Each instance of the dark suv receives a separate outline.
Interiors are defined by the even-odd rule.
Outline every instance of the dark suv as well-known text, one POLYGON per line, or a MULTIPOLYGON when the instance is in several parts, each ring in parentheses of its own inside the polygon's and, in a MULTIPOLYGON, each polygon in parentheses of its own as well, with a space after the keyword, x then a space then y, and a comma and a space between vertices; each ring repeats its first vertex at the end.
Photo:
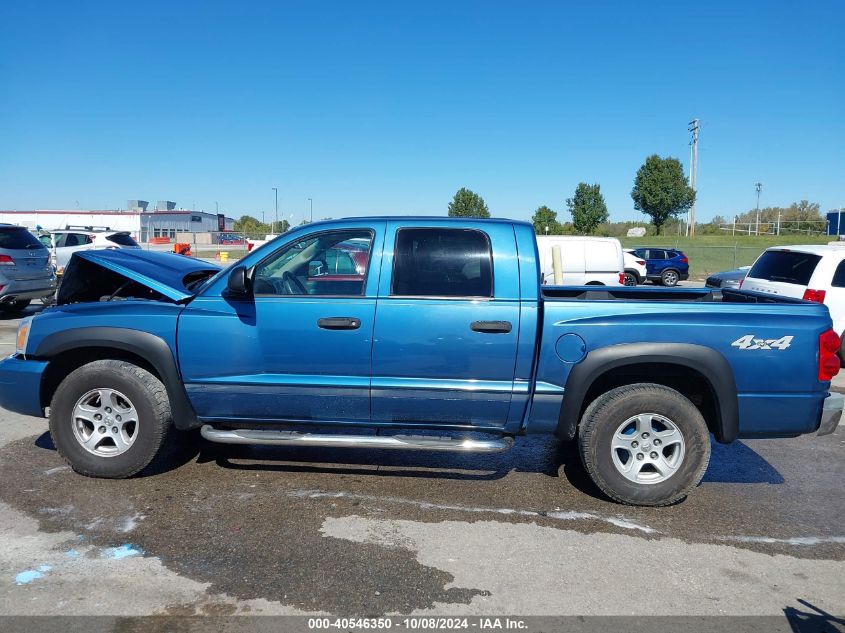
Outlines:
POLYGON ((0 308, 3 312, 20 311, 27 307, 31 300, 49 297, 56 292, 56 277, 50 259, 50 252, 27 228, 6 224, 0 224, 0 308))
POLYGON ((674 286, 680 281, 687 280, 689 276, 689 261, 687 256, 681 251, 674 249, 641 247, 633 250, 637 256, 646 261, 647 279, 655 283, 659 283, 665 286, 674 286))

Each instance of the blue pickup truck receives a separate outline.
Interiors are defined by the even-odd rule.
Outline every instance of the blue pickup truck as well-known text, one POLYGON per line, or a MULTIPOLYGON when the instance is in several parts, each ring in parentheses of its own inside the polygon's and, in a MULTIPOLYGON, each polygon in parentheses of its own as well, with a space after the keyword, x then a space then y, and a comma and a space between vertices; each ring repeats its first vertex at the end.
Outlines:
POLYGON ((838 340, 825 305, 735 290, 559 287, 541 286, 537 246, 531 225, 515 221, 402 217, 349 219, 308 224, 282 235, 226 269, 177 255, 128 250, 80 252, 69 263, 56 306, 21 322, 15 354, 0 362, 0 404, 16 412, 49 417, 49 428, 58 451, 78 473, 118 479, 136 474, 161 455, 173 429, 199 429, 206 440, 219 443, 490 452, 506 450, 522 434, 549 434, 578 443, 583 464, 598 487, 612 499, 628 504, 661 505, 677 502, 699 483, 708 465, 711 434, 717 441, 832 433, 842 413, 843 397, 829 392, 831 378, 839 371, 838 340))

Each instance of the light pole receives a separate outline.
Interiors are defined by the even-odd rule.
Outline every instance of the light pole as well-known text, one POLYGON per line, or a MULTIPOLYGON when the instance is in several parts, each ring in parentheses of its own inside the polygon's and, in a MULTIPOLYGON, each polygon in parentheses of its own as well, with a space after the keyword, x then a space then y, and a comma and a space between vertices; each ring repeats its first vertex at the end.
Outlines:
POLYGON ((549 231, 549 227, 547 224, 545 227, 545 234, 548 235, 549 231))
POLYGON ((313 201, 311 197, 307 198, 310 204, 310 222, 314 223, 313 222, 313 201))
POLYGON ((271 233, 275 231, 275 225, 278 224, 278 189, 277 187, 273 187, 274 192, 275 196, 275 220, 273 230, 272 228, 271 233))
POLYGON ((763 184, 760 182, 755 183, 755 187, 757 195, 756 216, 757 227, 756 228, 756 235, 760 236, 759 235, 760 219, 760 206, 759 204, 760 200, 760 195, 762 190, 763 184))

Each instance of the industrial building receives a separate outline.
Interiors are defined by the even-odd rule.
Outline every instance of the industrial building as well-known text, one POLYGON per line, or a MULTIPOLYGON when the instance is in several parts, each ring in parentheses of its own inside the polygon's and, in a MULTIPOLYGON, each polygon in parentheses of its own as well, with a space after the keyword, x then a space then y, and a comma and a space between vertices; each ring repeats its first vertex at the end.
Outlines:
POLYGON ((153 210, 148 210, 148 202, 143 200, 129 200, 125 210, 0 210, 0 223, 7 223, 24 226, 30 229, 40 228, 49 231, 74 227, 81 227, 125 231, 129 232, 136 241, 145 242, 154 237, 163 237, 175 239, 178 233, 206 233, 233 229, 234 220, 223 215, 199 211, 176 209, 176 203, 169 201, 159 201, 153 210))

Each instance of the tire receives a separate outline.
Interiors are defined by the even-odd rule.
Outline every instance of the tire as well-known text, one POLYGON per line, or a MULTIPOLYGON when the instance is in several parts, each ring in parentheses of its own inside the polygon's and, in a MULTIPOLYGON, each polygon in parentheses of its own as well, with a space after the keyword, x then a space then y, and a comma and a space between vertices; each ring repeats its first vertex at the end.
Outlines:
POLYGON ((587 407, 581 420, 579 430, 579 450, 584 467, 596 485, 611 499, 624 504, 646 506, 660 506, 672 504, 682 499, 699 484, 708 466, 710 455, 710 441, 708 429, 700 412, 690 401, 676 390, 658 384, 640 383, 616 388, 600 396, 587 407), (636 448, 629 446, 638 439, 636 448), (660 441, 660 448, 654 443, 660 441))
POLYGON ((5 312, 11 313, 16 312, 20 312, 26 309, 30 304, 32 300, 16 300, 0 304, 0 309, 5 312))
POLYGON ((680 278, 679 272, 673 269, 665 269, 661 274, 661 284, 668 287, 672 287, 676 286, 680 278))
POLYGON ((639 285, 639 279, 635 272, 624 271, 624 285, 633 287, 639 285))
POLYGON ((61 383, 52 398, 49 425, 51 436, 59 453, 75 472, 88 476, 104 478, 127 478, 143 470, 160 454, 172 429, 170 405, 165 388, 161 381, 147 370, 128 362, 117 360, 98 360, 82 366, 69 374, 61 383), (100 422, 93 421, 98 414, 100 422), (89 449, 82 445, 85 439, 89 449))

